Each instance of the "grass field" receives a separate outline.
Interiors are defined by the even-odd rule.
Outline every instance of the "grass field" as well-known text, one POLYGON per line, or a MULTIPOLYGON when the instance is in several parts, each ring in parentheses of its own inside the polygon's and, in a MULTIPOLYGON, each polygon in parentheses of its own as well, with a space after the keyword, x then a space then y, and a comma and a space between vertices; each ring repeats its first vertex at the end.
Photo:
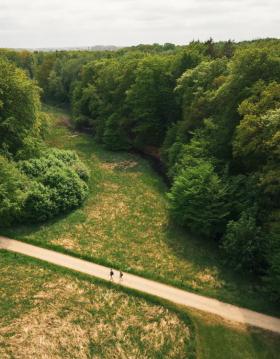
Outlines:
POLYGON ((197 359, 279 359, 280 336, 252 328, 233 323, 224 322, 216 317, 195 311, 191 311, 191 316, 194 322, 195 322, 197 339, 197 359))
POLYGON ((110 287, 105 284, 96 283, 92 280, 88 281, 41 263, 22 256, 0 251, 0 359, 18 358, 22 359, 63 358, 100 358, 104 359, 121 358, 186 358, 191 357, 189 351, 191 334, 188 325, 177 315, 168 309, 110 287))
POLYGON ((122 152, 110 152, 95 143, 91 135, 71 132, 67 125, 67 115, 61 111, 48 108, 48 112, 52 113, 53 123, 47 140, 49 144, 60 148, 76 150, 91 170, 90 194, 85 204, 80 208, 67 215, 42 225, 24 226, 2 231, 2 233, 14 238, 84 257, 88 259, 178 286, 209 296, 256 310, 279 315, 279 308, 277 309, 253 278, 233 273, 221 261, 216 244, 196 238, 170 223, 168 216, 166 193, 167 189, 162 179, 153 170, 147 161, 133 154, 122 152))
POLYGON ((50 358, 54 359, 141 358, 212 359, 278 359, 278 351, 280 344, 280 337, 238 325, 226 323, 216 317, 180 308, 166 302, 124 288, 116 287, 98 280, 30 258, 0 250, 0 359, 37 359, 50 358))

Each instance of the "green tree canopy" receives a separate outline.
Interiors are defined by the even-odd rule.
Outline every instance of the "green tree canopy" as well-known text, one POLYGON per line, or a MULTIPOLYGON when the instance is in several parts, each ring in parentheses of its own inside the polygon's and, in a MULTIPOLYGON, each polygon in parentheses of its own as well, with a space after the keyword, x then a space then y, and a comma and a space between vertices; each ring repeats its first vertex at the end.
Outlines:
POLYGON ((40 118, 40 93, 39 89, 27 76, 24 71, 17 68, 12 64, 0 58, 0 147, 2 151, 13 154, 13 155, 27 143, 29 137, 35 138, 39 136, 41 123, 40 118))

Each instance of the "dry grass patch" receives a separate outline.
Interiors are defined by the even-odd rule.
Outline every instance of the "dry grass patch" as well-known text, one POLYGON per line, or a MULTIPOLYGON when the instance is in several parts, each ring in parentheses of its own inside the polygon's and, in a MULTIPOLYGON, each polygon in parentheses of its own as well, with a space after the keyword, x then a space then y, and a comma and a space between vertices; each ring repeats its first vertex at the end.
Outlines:
POLYGON ((202 287, 206 284, 212 287, 213 288, 222 288, 225 283, 219 278, 219 275, 217 269, 213 268, 211 269, 207 268, 202 271, 198 272, 196 275, 196 280, 202 287))
POLYGON ((96 198, 96 204, 91 206, 86 209, 88 217, 91 221, 92 219, 102 221, 106 220, 110 221, 115 220, 119 216, 125 216, 129 212, 129 208, 126 202, 126 198, 124 195, 117 193, 103 193, 96 198))
POLYGON ((116 167, 116 169, 121 170, 125 170, 137 167, 138 166, 138 162, 137 162, 133 160, 127 160, 125 161, 119 162, 116 167))
POLYGON ((113 171, 114 170, 126 170, 134 168, 138 166, 138 162, 137 162, 133 160, 124 160, 126 161, 114 162, 101 162, 99 165, 101 169, 113 171))
POLYGON ((77 250, 79 247, 77 241, 77 239, 72 236, 74 235, 66 234, 68 235, 63 235, 56 238, 51 241, 52 244, 57 245, 63 246, 64 248, 72 250, 77 250))
MULTIPOLYGON (((1 276, 0 281, 1 287, 12 286, 15 290, 10 300, 17 298, 18 305, 23 305, 26 301, 30 302, 27 308, 8 320, 0 323, 0 359, 32 359, 51 359, 72 358, 82 359, 95 358, 105 359, 120 358, 187 358, 186 348, 190 338, 189 328, 176 314, 158 305, 151 304, 143 299, 131 296, 105 286, 98 285, 66 275, 62 276, 49 270, 41 272, 46 276, 46 281, 38 286, 38 290, 34 293, 37 271, 36 266, 21 265, 9 254, 5 254, 4 265, 0 265, 0 269, 5 266, 9 268, 10 275, 1 276), (26 269, 24 292, 20 292, 20 296, 16 295, 21 287, 17 273, 23 273, 26 269)), ((0 309, 2 304, 0 297, 0 309)))
POLYGON ((100 163, 99 166, 100 168, 105 170, 109 170, 111 171, 115 169, 117 165, 117 163, 102 162, 104 163, 100 163))

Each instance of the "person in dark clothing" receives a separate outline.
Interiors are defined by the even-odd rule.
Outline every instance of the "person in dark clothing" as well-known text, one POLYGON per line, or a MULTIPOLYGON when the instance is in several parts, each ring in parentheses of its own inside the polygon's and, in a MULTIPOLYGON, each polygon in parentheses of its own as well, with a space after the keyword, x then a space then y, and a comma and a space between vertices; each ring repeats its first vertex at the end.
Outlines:
POLYGON ((120 283, 123 279, 123 273, 121 270, 119 273, 119 277, 120 283))
POLYGON ((113 279, 114 273, 112 269, 110 269, 110 280, 113 281, 113 279))

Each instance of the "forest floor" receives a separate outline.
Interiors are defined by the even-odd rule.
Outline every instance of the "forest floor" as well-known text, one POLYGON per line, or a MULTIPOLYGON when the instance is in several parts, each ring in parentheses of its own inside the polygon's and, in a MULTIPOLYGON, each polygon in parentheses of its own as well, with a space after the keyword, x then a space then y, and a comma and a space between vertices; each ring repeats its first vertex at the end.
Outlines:
POLYGON ((279 310, 268 297, 263 288, 253 277, 236 274, 225 266, 219 254, 217 243, 200 239, 173 225, 168 216, 168 202, 166 196, 167 187, 161 177, 154 171, 146 160, 136 155, 125 152, 113 152, 106 150, 94 141, 91 135, 72 131, 69 127, 68 114, 58 109, 47 108, 52 117, 52 125, 46 141, 52 146, 75 150, 91 170, 90 194, 82 207, 62 217, 44 224, 20 226, 2 232, 3 235, 66 253, 152 279, 233 304, 269 314, 279 316, 279 310))

